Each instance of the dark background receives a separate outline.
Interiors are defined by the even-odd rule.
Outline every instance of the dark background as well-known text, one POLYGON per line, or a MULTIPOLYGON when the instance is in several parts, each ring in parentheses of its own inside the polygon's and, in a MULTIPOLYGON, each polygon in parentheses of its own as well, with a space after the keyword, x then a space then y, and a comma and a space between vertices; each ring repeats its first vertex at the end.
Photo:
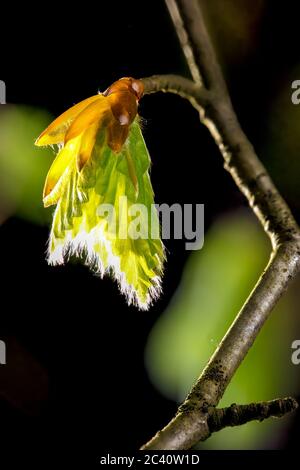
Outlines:
MULTIPOLYGON (((11 444, 17 452, 20 445, 25 443, 29 454, 34 454, 41 445, 53 455, 61 448, 65 456, 80 454, 95 458, 107 450, 127 453, 136 449, 171 418, 176 409, 176 404, 165 399, 153 388, 144 369, 144 345, 151 327, 168 303, 180 280, 183 266, 188 255, 181 240, 167 242, 169 252, 162 297, 149 312, 142 313, 126 305, 115 284, 109 279, 99 280, 79 264, 53 268, 48 266, 43 258, 49 230, 12 217, 0 227, 1 247, 1 305, 0 338, 8 340, 8 359, 24 349, 24 366, 30 373, 22 374, 23 364, 19 364, 18 373, 9 373, 0 404, 0 417, 4 446, 11 444)), ((177 73, 189 74, 163 1, 147 1, 64 4, 42 3, 32 11, 26 4, 6 13, 2 21, 1 41, 0 78, 6 82, 8 103, 28 104, 47 109, 56 116, 76 102, 106 88, 110 83, 123 76, 144 77, 152 74, 177 73)), ((200 126, 196 111, 186 102, 175 96, 159 94, 144 97, 139 111, 146 121, 144 133, 153 162, 152 179, 158 203, 205 203, 205 224, 206 230, 218 215, 246 203, 223 168, 221 157, 206 129, 200 126)), ((289 72, 300 60, 298 22, 300 10, 296 2, 261 2, 259 20, 254 22, 241 40, 236 39, 236 56, 231 55, 223 24, 225 0, 214 0, 207 8, 210 28, 225 71, 233 102, 244 129, 259 151, 264 134, 266 114, 277 91, 283 87, 290 93, 289 72)), ((262 155, 264 161, 299 221, 300 200, 281 183, 280 172, 273 174, 270 161, 262 155)), ((298 444, 297 421, 292 433, 287 437, 285 447, 292 448, 298 444)), ((255 1, 238 0, 229 2, 243 4, 243 14, 251 16, 255 1)))

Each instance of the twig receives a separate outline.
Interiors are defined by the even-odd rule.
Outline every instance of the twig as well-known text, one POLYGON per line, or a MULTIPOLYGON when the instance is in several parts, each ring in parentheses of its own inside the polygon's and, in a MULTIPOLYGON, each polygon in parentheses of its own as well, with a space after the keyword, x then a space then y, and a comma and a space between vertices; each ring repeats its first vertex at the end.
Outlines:
POLYGON ((277 418, 283 417, 287 414, 292 412, 298 408, 298 403, 294 398, 288 397, 289 398, 277 399, 265 402, 253 403, 246 405, 241 405, 233 404, 229 407, 221 409, 214 409, 209 413, 208 420, 208 426, 211 433, 219 431, 227 427, 239 426, 254 420, 262 421, 270 417, 277 418))
MULTIPOLYGON (((196 0, 165 0, 170 11, 175 8, 181 19, 180 28, 185 27, 186 35, 185 40, 192 47, 194 64, 198 69, 204 85, 173 75, 152 77, 144 79, 145 88, 147 93, 162 91, 174 92, 188 99, 199 112, 201 121, 209 130, 219 148, 224 160, 225 169, 230 173, 241 192, 247 197, 250 206, 260 221, 272 244, 272 250, 269 262, 253 290, 201 375, 175 416, 167 426, 142 447, 145 449, 188 449, 201 440, 208 438, 210 434, 208 410, 218 404, 234 374, 249 350, 271 311, 291 281, 300 270, 300 231, 287 205, 279 193, 240 126, 232 106, 228 91, 207 32, 199 4, 196 0)), ((196 74, 191 70, 192 76, 196 74)))
POLYGON ((194 56, 194 50, 192 45, 190 42, 190 38, 185 28, 184 23, 177 6, 175 2, 167 2, 167 4, 169 11, 171 17, 178 36, 181 44, 181 47, 183 51, 193 79, 196 84, 202 85, 203 83, 201 75, 194 56))

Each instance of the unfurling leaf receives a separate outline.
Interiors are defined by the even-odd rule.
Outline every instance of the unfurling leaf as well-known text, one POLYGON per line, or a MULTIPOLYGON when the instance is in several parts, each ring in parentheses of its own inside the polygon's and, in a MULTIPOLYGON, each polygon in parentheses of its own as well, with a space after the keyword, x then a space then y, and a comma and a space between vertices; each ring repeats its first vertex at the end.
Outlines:
POLYGON ((154 204, 154 196, 149 174, 151 161, 142 135, 137 112, 138 102, 144 92, 142 82, 131 78, 125 78, 116 82, 103 93, 84 100, 71 108, 56 119, 40 136, 35 143, 39 146, 57 144, 60 149, 48 173, 44 188, 43 200, 45 207, 56 204, 48 248, 48 263, 53 264, 62 264, 72 255, 84 257, 87 264, 102 276, 106 273, 111 273, 118 282, 121 290, 126 296, 129 304, 133 303, 142 309, 147 309, 153 299, 159 296, 164 257, 164 247, 160 238, 158 217, 154 204))

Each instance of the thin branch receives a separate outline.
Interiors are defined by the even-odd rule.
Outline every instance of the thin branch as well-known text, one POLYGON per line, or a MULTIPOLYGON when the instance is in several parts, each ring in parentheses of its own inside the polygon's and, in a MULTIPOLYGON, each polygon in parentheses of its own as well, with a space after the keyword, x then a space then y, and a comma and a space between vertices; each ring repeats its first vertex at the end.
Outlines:
POLYGON ((276 399, 271 401, 248 404, 249 405, 241 405, 233 404, 229 407, 221 409, 214 409, 209 413, 208 422, 208 426, 211 433, 220 431, 222 428, 238 426, 255 420, 262 421, 270 417, 277 418, 283 417, 285 415, 294 411, 298 408, 298 403, 294 398, 288 397, 289 398, 276 399))
POLYGON ((187 42, 192 51, 193 65, 187 60, 192 76, 194 75, 193 68, 198 67, 198 73, 205 87, 211 90, 216 89, 220 94, 226 90, 226 85, 215 54, 211 41, 207 32, 204 19, 197 0, 165 0, 167 6, 183 50, 184 50, 187 42), (183 41, 183 33, 180 31, 185 29, 186 39, 183 41), (180 26, 176 17, 180 16, 180 26))
POLYGON ((177 75, 171 75, 156 75, 142 79, 144 86, 144 94, 150 94, 158 92, 158 91, 163 92, 175 93, 184 98, 190 100, 192 100, 195 107, 205 107, 208 103, 209 97, 209 93, 204 87, 199 84, 197 84, 191 80, 184 77, 177 75))
POLYGON ((209 420, 209 410, 218 404, 234 374, 249 350, 273 308, 291 281, 300 270, 300 231, 287 205, 279 193, 240 126, 232 105, 223 76, 215 56, 205 25, 199 3, 195 0, 166 0, 169 10, 175 6, 181 17, 181 29, 184 25, 189 43, 192 47, 196 65, 205 85, 194 84, 189 80, 173 75, 152 77, 144 79, 147 93, 162 91, 174 92, 188 99, 199 112, 201 121, 209 130, 221 152, 226 170, 231 174, 238 187, 248 200, 250 206, 260 221, 272 244, 272 251, 269 262, 253 290, 201 375, 175 416, 167 426, 142 447, 145 449, 188 449, 201 440, 207 439, 210 435, 209 420))
POLYGON ((172 1, 166 1, 167 6, 181 44, 182 49, 184 54, 191 73, 191 75, 195 83, 202 85, 203 83, 199 68, 198 67, 195 60, 193 48, 190 42, 190 39, 185 29, 184 24, 177 6, 176 2, 172 1))

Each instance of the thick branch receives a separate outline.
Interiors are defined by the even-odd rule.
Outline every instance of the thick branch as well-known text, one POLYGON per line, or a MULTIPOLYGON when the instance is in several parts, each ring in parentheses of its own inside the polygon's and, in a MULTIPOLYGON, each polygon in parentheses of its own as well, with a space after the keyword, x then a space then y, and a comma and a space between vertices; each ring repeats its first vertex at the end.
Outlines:
POLYGON ((236 318, 188 396, 170 423, 142 448, 145 449, 186 449, 210 436, 209 419, 209 409, 217 405, 234 374, 249 350, 271 311, 291 281, 300 270, 300 231, 287 205, 279 193, 240 126, 232 106, 224 80, 207 33, 199 5, 196 0, 166 0, 170 11, 175 6, 181 17, 180 28, 185 27, 186 37, 193 50, 194 63, 198 68, 205 85, 201 87, 186 79, 172 75, 163 77, 151 77, 144 80, 147 94, 154 91, 169 91, 177 93, 188 99, 199 112, 201 121, 207 127, 223 155, 225 168, 229 171, 238 187, 246 197, 252 209, 259 219, 264 229, 270 238, 273 250, 268 265, 236 318))

